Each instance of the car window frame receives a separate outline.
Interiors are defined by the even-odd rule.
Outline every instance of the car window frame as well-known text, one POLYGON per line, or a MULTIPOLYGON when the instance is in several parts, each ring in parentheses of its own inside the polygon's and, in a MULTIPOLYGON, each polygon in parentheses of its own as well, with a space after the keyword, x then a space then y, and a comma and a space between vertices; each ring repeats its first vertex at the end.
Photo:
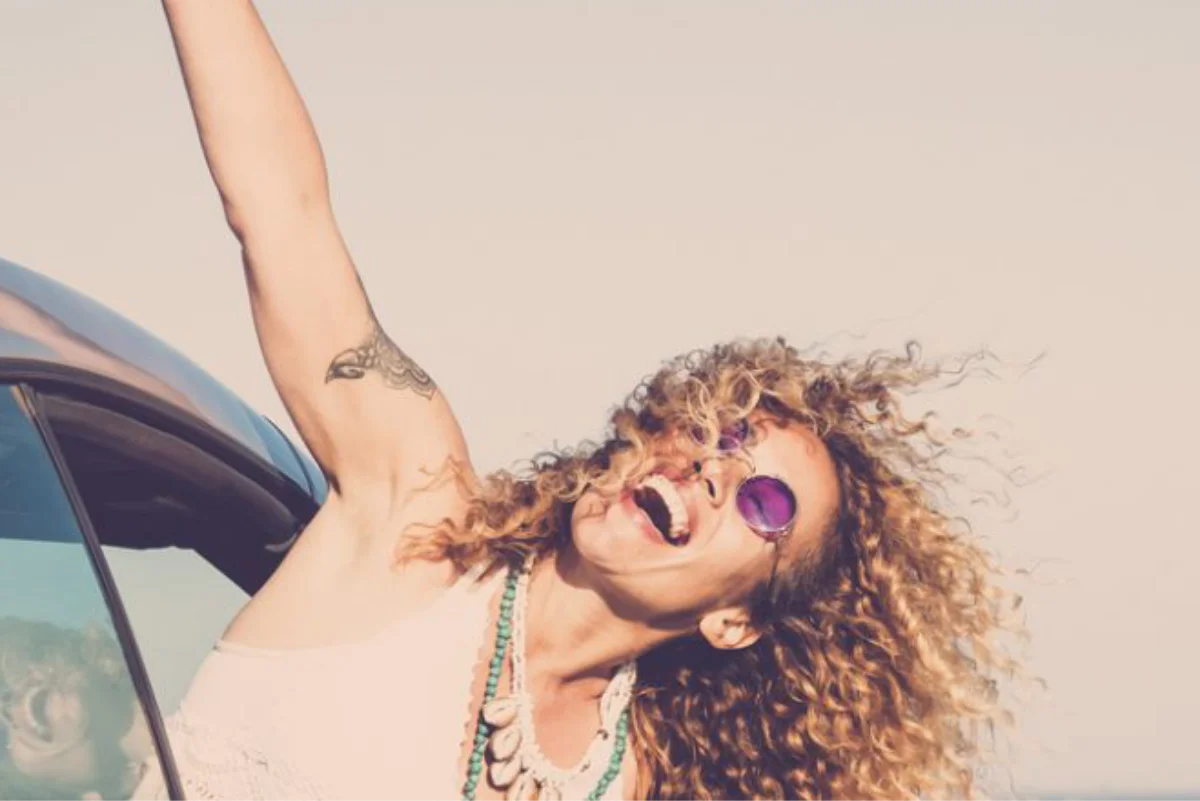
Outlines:
POLYGON ((290 457, 289 471, 270 461, 243 442, 194 413, 166 401, 146 391, 109 377, 67 365, 49 362, 10 358, 0 355, 0 383, 29 385, 35 393, 64 392, 109 408, 116 408, 147 424, 178 436, 228 462, 249 476, 266 489, 279 495, 285 504, 296 508, 305 507, 304 516, 311 517, 327 495, 330 488, 324 478, 300 452, 295 445, 272 420, 260 414, 267 428, 280 436, 282 448, 290 457), (300 476, 305 483, 297 483, 300 476))
MULTIPOLYGON (((71 366, 47 362, 0 357, 0 383, 29 385, 35 395, 66 394, 80 400, 120 412, 144 424, 180 438, 227 464, 271 494, 296 515, 299 524, 287 541, 264 545, 282 558, 295 542, 300 532, 314 516, 328 496, 329 484, 310 458, 306 458, 276 424, 265 416, 260 416, 269 429, 277 433, 292 462, 287 470, 198 415, 174 405, 152 394, 109 377, 71 366), (297 477, 303 477, 304 484, 298 483, 297 477)), ((49 420, 43 409, 42 420, 49 420)))

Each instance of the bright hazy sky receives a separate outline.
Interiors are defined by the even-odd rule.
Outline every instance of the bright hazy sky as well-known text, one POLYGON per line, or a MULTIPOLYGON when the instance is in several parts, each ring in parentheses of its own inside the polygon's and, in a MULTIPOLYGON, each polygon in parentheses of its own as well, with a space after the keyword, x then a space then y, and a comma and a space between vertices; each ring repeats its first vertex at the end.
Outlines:
MULTIPOLYGON (((432 372, 456 407, 480 467, 502 467, 541 448, 599 435, 607 410, 666 357, 737 335, 783 334, 801 347, 826 338, 835 353, 921 340, 933 356, 988 346, 1016 365, 1046 353, 1034 371, 971 384, 926 401, 962 423, 993 414, 1031 474, 1045 476, 979 524, 1010 568, 1037 568, 1021 585, 1031 630, 1030 667, 1050 685, 1023 710, 1016 786, 1029 794, 1200 792, 1193 745, 1200 722, 1195 632, 1198 534, 1189 499, 1196 496, 1195 352, 1200 182, 1200 4, 1159 2, 909 4, 714 2, 495 3, 272 0, 260 7, 312 110, 329 160, 339 218, 380 316, 394 338, 432 372)), ((237 255, 204 168, 160 9, 150 0, 95 3, 7 0, 0 5, 0 254, 91 294, 177 346, 265 413, 288 426, 256 351, 237 255)))

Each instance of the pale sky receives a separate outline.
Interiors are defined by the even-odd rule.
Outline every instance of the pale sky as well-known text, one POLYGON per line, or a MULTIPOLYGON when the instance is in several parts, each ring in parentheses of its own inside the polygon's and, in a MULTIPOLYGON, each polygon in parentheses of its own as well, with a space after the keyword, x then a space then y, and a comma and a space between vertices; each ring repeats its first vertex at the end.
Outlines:
MULTIPOLYGON (((499 468, 543 448, 599 435, 608 410, 667 356, 739 335, 783 334, 800 347, 825 338, 837 354, 920 339, 932 356, 989 346, 1014 364, 1047 355, 1025 376, 972 384, 923 402, 964 423, 995 414, 1032 474, 1046 476, 979 523, 1009 568, 1037 568, 1021 585, 1031 631, 1030 668, 1050 685, 1022 710, 1015 784, 1028 795, 1200 793, 1193 745, 1200 722, 1195 627, 1199 548, 1190 502, 1199 481, 1194 348, 1200 206, 1200 4, 1156 2, 910 4, 713 2, 496 3, 275 0, 259 5, 310 106, 329 161, 339 219, 381 319, 397 341, 431 371, 456 408, 481 469, 499 468)), ((262 411, 292 430, 258 357, 236 250, 206 173, 158 3, 0 0, 0 254, 88 293, 172 343, 262 411)))

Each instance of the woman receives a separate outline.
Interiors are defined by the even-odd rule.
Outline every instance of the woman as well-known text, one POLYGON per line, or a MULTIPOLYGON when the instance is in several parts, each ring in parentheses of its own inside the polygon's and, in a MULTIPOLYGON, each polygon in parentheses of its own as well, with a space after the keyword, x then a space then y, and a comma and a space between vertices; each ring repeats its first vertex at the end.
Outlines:
POLYGON ((206 157, 243 254, 255 321, 269 370, 302 437, 331 481, 331 496, 270 580, 231 624, 169 725, 186 788, 193 797, 407 797, 530 798, 895 797, 971 791, 972 728, 997 716, 991 673, 1001 662, 987 644, 1001 612, 988 556, 964 539, 921 481, 938 467, 925 446, 941 444, 924 423, 906 421, 894 395, 940 374, 910 354, 827 365, 803 360, 795 350, 775 340, 725 346, 670 363, 616 412, 605 444, 543 458, 527 473, 475 477, 460 428, 437 384, 380 329, 334 221, 321 152, 307 113, 249 0, 163 0, 206 157))

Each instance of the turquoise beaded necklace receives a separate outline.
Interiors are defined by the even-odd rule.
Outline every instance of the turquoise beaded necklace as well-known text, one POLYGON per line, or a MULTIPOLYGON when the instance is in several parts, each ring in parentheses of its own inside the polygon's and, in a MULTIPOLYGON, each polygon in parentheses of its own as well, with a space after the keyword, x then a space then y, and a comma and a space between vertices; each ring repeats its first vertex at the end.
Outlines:
MULTIPOLYGON (((512 637, 512 618, 520 571, 516 568, 509 569, 500 606, 500 612, 493 654, 489 666, 483 701, 476 726, 472 752, 468 761, 467 774, 462 790, 463 801, 475 801, 478 784, 484 768, 484 755, 492 728, 483 718, 482 708, 495 698, 499 685, 502 668, 512 637)), ((618 776, 626 748, 628 735, 629 711, 627 707, 622 713, 616 725, 614 748, 608 767, 596 786, 587 797, 588 801, 598 801, 618 776)))

